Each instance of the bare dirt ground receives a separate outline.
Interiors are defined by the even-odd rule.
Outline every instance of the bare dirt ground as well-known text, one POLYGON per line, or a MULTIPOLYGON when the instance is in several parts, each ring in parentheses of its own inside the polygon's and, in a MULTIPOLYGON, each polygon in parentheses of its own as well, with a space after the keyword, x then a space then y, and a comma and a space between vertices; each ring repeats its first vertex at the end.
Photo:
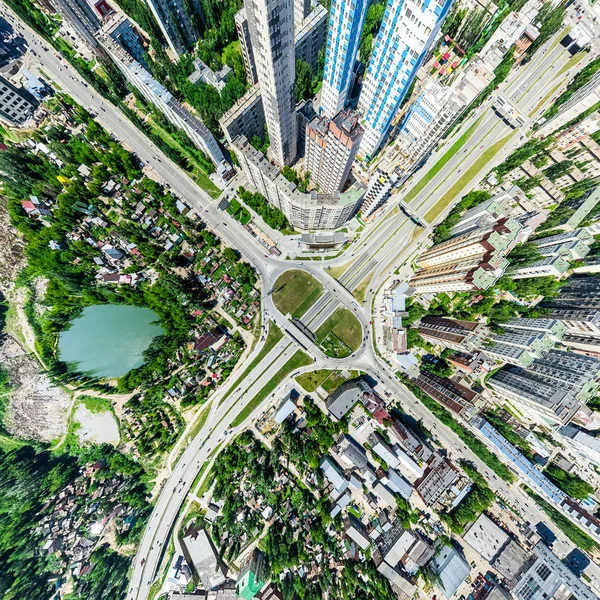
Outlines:
POLYGON ((66 431, 68 415, 71 399, 66 391, 52 383, 48 376, 40 372, 40 365, 34 357, 28 355, 16 339, 10 336, 3 336, 0 340, 0 362, 8 371, 10 384, 12 388, 6 411, 4 426, 15 437, 49 442, 63 435, 66 431))

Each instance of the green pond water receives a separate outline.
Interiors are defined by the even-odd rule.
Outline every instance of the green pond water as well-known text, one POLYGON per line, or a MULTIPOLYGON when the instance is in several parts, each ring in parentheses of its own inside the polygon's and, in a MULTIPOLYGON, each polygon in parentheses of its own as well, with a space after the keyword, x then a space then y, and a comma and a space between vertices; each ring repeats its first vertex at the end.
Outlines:
POLYGON ((149 346, 153 338, 164 333, 158 321, 158 316, 152 310, 133 306, 108 304, 85 307, 81 314, 71 322, 69 328, 60 334, 58 345, 60 360, 69 364, 69 370, 96 377, 119 377, 144 363, 143 353, 149 346))

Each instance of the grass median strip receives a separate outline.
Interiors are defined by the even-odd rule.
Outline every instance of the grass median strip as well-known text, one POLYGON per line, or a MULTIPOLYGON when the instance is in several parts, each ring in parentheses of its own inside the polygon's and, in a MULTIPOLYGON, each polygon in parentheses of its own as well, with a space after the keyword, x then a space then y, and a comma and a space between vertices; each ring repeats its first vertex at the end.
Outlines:
POLYGON ((464 145, 471 137, 483 118, 482 114, 450 148, 440 159, 407 194, 402 200, 406 203, 410 203, 443 168, 451 159, 464 145))
POLYGON ((258 393, 244 408, 232 422, 230 427, 234 428, 244 422, 265 399, 268 395, 274 391, 288 374, 301 367, 311 364, 313 361, 306 353, 301 350, 297 350, 296 352, 258 393))
POLYGON ((248 366, 243 373, 230 388, 229 390, 221 400, 219 404, 222 404, 226 399, 244 380, 249 374, 263 359, 283 337, 283 333, 273 322, 269 322, 269 329, 265 343, 262 349, 253 361, 248 366))
POLYGON ((515 130, 484 151, 481 155, 464 173, 448 191, 444 194, 430 211, 426 214, 425 219, 428 223, 432 223, 443 211, 460 193, 468 184, 494 157, 510 140, 518 131, 515 130))

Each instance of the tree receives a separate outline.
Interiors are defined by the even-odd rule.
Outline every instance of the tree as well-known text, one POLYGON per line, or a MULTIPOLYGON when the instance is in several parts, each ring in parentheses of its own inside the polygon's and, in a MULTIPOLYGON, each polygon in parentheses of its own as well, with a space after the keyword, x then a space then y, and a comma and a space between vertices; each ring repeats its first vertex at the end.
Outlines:
POLYGON ((312 73, 309 65, 304 61, 299 58, 296 62, 295 98, 297 102, 310 99, 312 95, 312 73))
POLYGON ((223 250, 223 256, 227 261, 235 263, 239 260, 237 252, 234 249, 227 247, 223 250))
POLYGON ((581 478, 577 475, 566 471, 554 463, 549 463, 544 470, 544 473, 550 480, 567 494, 573 498, 579 500, 585 500, 594 493, 594 487, 589 483, 581 478))

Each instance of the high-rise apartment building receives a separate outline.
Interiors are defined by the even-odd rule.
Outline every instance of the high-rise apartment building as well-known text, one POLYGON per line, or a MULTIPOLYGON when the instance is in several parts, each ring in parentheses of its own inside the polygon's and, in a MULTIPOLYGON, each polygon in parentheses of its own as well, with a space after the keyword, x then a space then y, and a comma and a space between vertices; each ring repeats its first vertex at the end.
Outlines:
POLYGON ((368 0, 332 0, 330 9, 328 39, 326 48, 322 90, 319 112, 329 118, 334 118, 344 107, 349 91, 354 79, 354 68, 367 9, 369 4, 368 0))
MULTIPOLYGON (((319 52, 325 43, 327 20, 327 11, 321 4, 317 3, 314 8, 301 22, 295 21, 295 35, 294 39, 295 55, 295 60, 302 60, 307 63, 314 73, 317 67, 319 52)), ((250 34, 246 9, 242 8, 235 16, 236 28, 241 45, 241 49, 247 78, 253 84, 258 82, 258 74, 250 34)), ((295 3, 295 8, 299 5, 295 3)))
POLYGON ((254 136, 262 137, 264 133, 264 128, 266 124, 260 89, 258 85, 254 85, 239 99, 233 107, 222 116, 219 123, 230 145, 236 137, 244 135, 251 140, 254 136))
POLYGON ((456 82, 450 86, 444 86, 434 79, 427 82, 419 95, 409 108, 401 126, 397 142, 400 148, 400 159, 394 162, 395 166, 408 174, 425 160, 451 125, 474 99, 493 79, 493 74, 479 60, 473 60, 465 69, 456 82))
POLYGON ((146 59, 146 46, 143 38, 131 20, 123 15, 112 17, 97 34, 96 37, 107 36, 111 38, 121 46, 139 63, 148 70, 146 59))
POLYGON ((578 400, 584 403, 594 396, 600 386, 600 359, 576 353, 554 349, 537 359, 529 366, 528 371, 545 383, 558 385, 564 390, 568 391, 578 400))
POLYGON ((255 84, 258 82, 258 78, 252 45, 247 15, 245 7, 242 7, 239 12, 235 14, 235 21, 238 38, 239 39, 247 78, 251 84, 255 84))
POLYGON ((310 174, 312 183, 316 183, 320 192, 331 193, 342 191, 358 149, 363 133, 362 127, 358 123, 357 116, 349 112, 342 111, 332 119, 325 117, 317 116, 306 125, 306 168, 310 174))
POLYGON ((567 280, 567 284, 561 288, 558 295, 548 305, 558 308, 593 309, 600 309, 600 278, 594 277, 571 277, 567 280))
POLYGON ((502 255, 514 241, 522 226, 519 222, 511 218, 502 218, 496 223, 481 229, 473 230, 435 245, 422 254, 419 260, 420 269, 410 281, 410 285, 419 293, 433 293, 443 291, 480 290, 489 288, 503 273, 509 263, 502 255))
POLYGON ((186 0, 146 0, 171 50, 178 56, 192 49, 195 44, 198 40, 199 36, 195 21, 195 17, 188 10, 201 14, 201 7, 198 0, 189 0, 189 4, 186 0))
POLYGON ((295 30, 299 29, 302 25, 303 21, 307 18, 311 11, 311 0, 294 0, 294 20, 295 30))
POLYGON ((500 361, 504 361, 518 366, 522 366, 526 367, 532 364, 535 358, 540 356, 549 350, 555 343, 553 339, 545 332, 541 332, 511 329, 510 327, 506 327, 503 333, 499 334, 493 333, 489 335, 484 351, 488 355, 500 361))
POLYGON ((452 0, 434 0, 430 2, 407 0, 389 0, 386 9, 381 27, 374 44, 373 52, 367 70, 367 74, 359 102, 359 108, 362 112, 365 134, 361 145, 360 154, 368 158, 374 156, 388 135, 394 118, 425 56, 438 33, 442 23, 452 3, 452 0))
POLYGON ((261 93, 270 142, 270 149, 273 160, 281 167, 292 164, 296 158, 297 126, 295 111, 295 64, 294 41, 294 5, 292 0, 246 0, 245 4, 251 41, 261 93))
POLYGON ((295 60, 301 60, 308 64, 313 73, 316 72, 319 53, 325 43, 327 32, 327 10, 318 2, 312 11, 304 19, 300 24, 296 22, 295 39, 295 60))
POLYGON ((15 86, 10 82, 0 75, 0 117, 10 125, 21 125, 27 121, 32 115, 39 103, 27 90, 15 86))
POLYGON ((281 210, 293 226, 300 230, 330 230, 339 228, 351 218, 359 208, 365 189, 359 182, 345 192, 321 193, 314 191, 307 193, 300 192, 295 184, 286 179, 276 167, 266 160, 263 154, 251 146, 245 137, 241 136, 233 140, 232 146, 238 158, 240 166, 251 187, 265 196, 269 202, 281 210))

